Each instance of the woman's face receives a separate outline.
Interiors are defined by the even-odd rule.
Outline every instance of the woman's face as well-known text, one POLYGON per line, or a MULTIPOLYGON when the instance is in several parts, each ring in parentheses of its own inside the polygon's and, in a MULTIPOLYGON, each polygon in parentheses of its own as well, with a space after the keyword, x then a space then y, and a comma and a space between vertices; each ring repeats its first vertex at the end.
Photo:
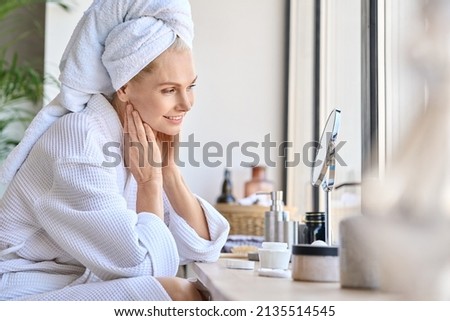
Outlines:
POLYGON ((187 50, 178 51, 174 50, 170 50, 165 52, 157 58, 157 63, 151 72, 143 72, 140 78, 129 82, 121 89, 125 95, 125 99, 133 105, 134 109, 138 111, 143 121, 149 125, 153 130, 169 135, 175 135, 180 132, 183 119, 186 114, 191 108, 194 102, 194 98, 193 87, 195 86, 196 76, 191 52, 187 50))

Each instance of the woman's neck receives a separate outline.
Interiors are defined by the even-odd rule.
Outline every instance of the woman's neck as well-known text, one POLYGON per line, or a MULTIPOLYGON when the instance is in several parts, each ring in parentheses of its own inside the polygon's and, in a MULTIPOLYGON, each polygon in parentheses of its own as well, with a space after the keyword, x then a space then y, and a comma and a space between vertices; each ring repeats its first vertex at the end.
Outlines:
POLYGON ((109 101, 118 115, 120 121, 122 125, 123 128, 124 124, 124 114, 126 110, 125 107, 125 103, 124 103, 119 99, 118 98, 116 94, 114 94, 109 100, 109 101))

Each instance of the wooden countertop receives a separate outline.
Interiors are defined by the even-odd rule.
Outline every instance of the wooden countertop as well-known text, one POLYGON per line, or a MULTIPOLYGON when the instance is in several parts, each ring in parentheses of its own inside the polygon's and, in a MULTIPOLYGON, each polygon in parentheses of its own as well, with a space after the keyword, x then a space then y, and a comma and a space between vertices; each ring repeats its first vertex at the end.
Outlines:
POLYGON ((303 282, 295 281, 290 278, 279 278, 259 276, 257 271, 259 264, 257 261, 254 270, 231 269, 226 267, 225 262, 226 258, 220 258, 218 262, 212 263, 194 263, 193 269, 200 281, 208 288, 211 293, 212 299, 218 301, 310 301, 339 301, 343 300, 354 301, 362 300, 367 301, 390 300, 396 299, 391 295, 377 291, 354 289, 347 289, 341 288, 340 283, 312 282, 303 282))

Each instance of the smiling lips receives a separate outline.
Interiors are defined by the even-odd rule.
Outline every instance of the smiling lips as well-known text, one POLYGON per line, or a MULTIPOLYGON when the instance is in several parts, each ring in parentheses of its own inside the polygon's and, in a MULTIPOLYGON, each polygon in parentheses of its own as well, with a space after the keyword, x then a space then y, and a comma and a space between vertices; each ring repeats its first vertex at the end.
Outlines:
POLYGON ((179 116, 163 116, 166 118, 170 120, 181 120, 184 116, 185 115, 181 115, 179 116))
POLYGON ((162 116, 167 119, 174 124, 180 124, 182 121, 184 117, 184 115, 180 115, 176 116, 162 116))

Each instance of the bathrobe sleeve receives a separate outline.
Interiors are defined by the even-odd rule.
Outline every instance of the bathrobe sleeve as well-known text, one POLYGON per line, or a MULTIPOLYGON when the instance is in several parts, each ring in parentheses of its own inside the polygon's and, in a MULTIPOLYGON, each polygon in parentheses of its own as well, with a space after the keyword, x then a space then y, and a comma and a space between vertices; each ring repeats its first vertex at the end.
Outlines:
POLYGON ((181 264, 185 264, 192 261, 213 262, 217 260, 228 236, 230 227, 228 222, 213 206, 203 199, 196 195, 206 217, 210 234, 211 241, 201 238, 189 224, 180 216, 175 211, 166 197, 164 201, 165 205, 165 215, 169 217, 169 228, 175 239, 180 257, 181 264))
POLYGON ((115 179, 114 170, 106 168, 97 164, 91 159, 78 158, 69 160, 59 160, 54 165, 53 185, 50 191, 40 198, 36 205, 36 215, 43 228, 58 245, 95 274, 102 279, 110 279, 143 275, 164 276, 175 276, 179 265, 179 259, 175 241, 170 231, 164 222, 154 214, 144 212, 139 215, 134 211, 127 209, 126 201, 119 192, 115 179))

